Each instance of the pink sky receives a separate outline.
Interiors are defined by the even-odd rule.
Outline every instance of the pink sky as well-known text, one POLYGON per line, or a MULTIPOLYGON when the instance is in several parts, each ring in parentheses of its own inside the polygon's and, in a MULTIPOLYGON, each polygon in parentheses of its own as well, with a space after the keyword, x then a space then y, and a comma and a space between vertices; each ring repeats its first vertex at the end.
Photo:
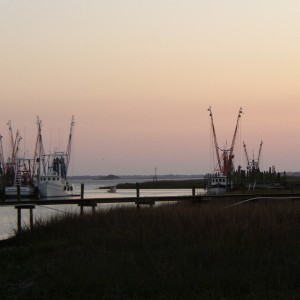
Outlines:
MULTIPOLYGON (((158 174, 199 174, 211 171, 209 140, 210 122, 207 107, 212 106, 219 145, 231 142, 239 107, 243 107, 244 112, 241 122, 242 139, 247 145, 249 153, 257 153, 260 141, 263 140, 262 167, 266 170, 274 164, 278 171, 299 171, 300 83, 300 2, 289 0, 284 1, 276 0, 230 1, 170 1, 117 0, 105 1, 32 1, 2 0, 0 4, 0 34, 1 38, 0 57, 0 132, 3 136, 4 151, 7 147, 8 135, 7 121, 11 119, 14 130, 19 129, 25 142, 22 147, 29 153, 33 152, 36 135, 36 115, 43 121, 43 138, 47 151, 66 146, 71 116, 76 120, 71 175, 84 174, 152 174, 156 166, 158 174)), ((245 166, 245 159, 241 152, 240 163, 245 166)))

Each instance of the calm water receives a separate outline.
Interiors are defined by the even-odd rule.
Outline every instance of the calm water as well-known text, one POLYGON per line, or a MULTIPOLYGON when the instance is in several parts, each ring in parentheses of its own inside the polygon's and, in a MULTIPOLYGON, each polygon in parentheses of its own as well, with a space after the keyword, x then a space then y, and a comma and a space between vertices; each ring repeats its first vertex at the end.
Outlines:
MULTIPOLYGON (((80 186, 83 182, 85 187, 84 194, 84 198, 109 198, 136 197, 136 189, 129 189, 119 190, 115 193, 108 193, 106 189, 100 189, 98 188, 125 182, 120 179, 111 181, 105 180, 90 180, 82 182, 83 181, 71 181, 75 186, 75 193, 80 194, 80 186)), ((17 212, 13 205, 10 207, 0 207, 0 239, 5 239, 12 235, 17 226, 17 212)), ((34 219, 46 219, 54 215, 74 212, 75 213, 79 213, 79 207, 76 205, 53 205, 37 206, 34 210, 34 219)), ((179 196, 192 195, 192 189, 140 189, 140 197, 147 196, 179 196)), ((132 206, 135 204, 129 204, 122 203, 118 204, 98 204, 97 210, 104 209, 110 209, 115 207, 128 206, 132 206)), ((22 225, 28 224, 29 218, 29 212, 26 210, 22 210, 22 225)), ((132 183, 148 181, 144 179, 137 180, 135 179, 131 180, 127 179, 126 182, 132 183)), ((204 193, 203 189, 197 189, 195 193, 204 193)))

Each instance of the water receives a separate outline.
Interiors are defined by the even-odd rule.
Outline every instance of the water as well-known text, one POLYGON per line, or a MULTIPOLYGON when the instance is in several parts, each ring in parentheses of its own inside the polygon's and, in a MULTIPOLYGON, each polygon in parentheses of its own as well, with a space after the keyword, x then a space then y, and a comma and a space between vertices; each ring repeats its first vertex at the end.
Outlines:
MULTIPOLYGON (((74 186, 76 194, 80 194, 81 183, 84 183, 84 199, 93 198, 113 198, 132 197, 136 197, 136 189, 120 189, 115 193, 108 193, 106 188, 104 189, 99 189, 99 187, 106 187, 120 183, 124 183, 124 179, 119 179, 115 180, 97 180, 73 181, 71 182, 74 186)), ((0 239, 5 239, 11 236, 17 228, 17 210, 12 206, 5 207, 0 207, 0 239)), ((72 213, 79 213, 79 207, 76 205, 44 205, 46 206, 37 205, 33 211, 34 219, 46 219, 57 214, 72 213)), ((181 196, 192 195, 192 189, 140 189, 140 197, 149 196, 181 196)), ((96 210, 125 206, 134 206, 134 204, 121 203, 119 204, 98 204, 96 210)), ((29 210, 22 210, 22 226, 29 224, 29 210)), ((126 182, 130 183, 143 182, 148 180, 142 179, 126 179, 126 182)), ((203 193, 203 189, 197 189, 195 193, 203 193)), ((85 208, 89 211, 90 211, 90 208, 85 208)))

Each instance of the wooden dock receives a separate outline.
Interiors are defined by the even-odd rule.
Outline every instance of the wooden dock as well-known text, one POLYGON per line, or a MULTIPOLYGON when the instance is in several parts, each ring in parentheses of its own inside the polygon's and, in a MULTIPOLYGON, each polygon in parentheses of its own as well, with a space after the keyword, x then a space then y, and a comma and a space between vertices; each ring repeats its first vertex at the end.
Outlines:
POLYGON ((77 205, 80 209, 80 215, 84 215, 84 207, 90 207, 92 210, 92 214, 94 214, 98 204, 119 204, 130 203, 135 204, 138 210, 142 206, 147 206, 152 207, 157 202, 187 202, 191 203, 226 202, 228 207, 229 207, 245 203, 254 202, 265 200, 270 201, 288 201, 292 202, 300 199, 300 194, 233 194, 213 195, 203 194, 195 195, 193 188, 193 195, 181 196, 150 196, 140 197, 139 190, 137 190, 136 197, 96 198, 84 198, 83 191, 80 197, 73 197, 61 199, 12 199, 0 201, 0 206, 14 206, 17 211, 17 222, 18 232, 22 231, 21 221, 22 219, 22 210, 30 210, 30 228, 33 228, 33 210, 36 206, 55 205, 77 205))
POLYGON ((198 202, 219 201, 223 201, 238 202, 247 200, 251 199, 256 200, 262 199, 287 200, 300 200, 300 194, 285 194, 273 193, 271 194, 233 194, 215 195, 201 194, 197 195, 177 196, 161 196, 129 197, 101 198, 87 198, 75 197, 52 199, 23 199, 19 200, 15 199, 8 199, 0 201, 0 206, 14 206, 19 204, 26 205, 67 205, 71 204, 76 205, 103 204, 112 204, 133 203, 137 205, 140 204, 147 204, 145 203, 154 204, 157 202, 198 202))
POLYGON ((198 196, 165 196, 143 197, 127 197, 105 198, 85 198, 83 199, 76 197, 53 199, 23 199, 19 200, 15 199, 8 199, 0 202, 0 206, 12 206, 20 204, 37 205, 67 205, 71 204, 76 205, 87 204, 87 205, 92 203, 99 204, 112 204, 133 203, 135 204, 149 202, 153 203, 158 202, 196 201, 202 201, 204 196, 198 196))

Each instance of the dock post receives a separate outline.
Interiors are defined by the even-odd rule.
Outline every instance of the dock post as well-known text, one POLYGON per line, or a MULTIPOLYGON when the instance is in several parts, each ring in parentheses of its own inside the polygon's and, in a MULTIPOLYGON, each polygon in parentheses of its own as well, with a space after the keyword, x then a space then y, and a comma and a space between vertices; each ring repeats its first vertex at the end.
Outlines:
POLYGON ((196 189, 194 185, 192 188, 192 196, 194 196, 195 198, 196 192, 195 191, 196 189))
POLYGON ((23 204, 25 205, 17 205, 16 204, 15 209, 17 209, 17 226, 18 232, 19 234, 22 230, 22 212, 21 214, 22 209, 29 209, 30 211, 30 229, 34 228, 33 227, 33 210, 35 207, 35 205, 30 205, 23 204))
POLYGON ((17 200, 20 201, 21 200, 21 196, 20 185, 17 185, 17 200))
POLYGON ((138 199, 140 196, 140 190, 139 183, 136 183, 136 195, 138 199))
POLYGON ((84 185, 82 182, 81 187, 81 200, 83 200, 84 196, 84 185))
POLYGON ((83 207, 83 205, 80 205, 80 216, 83 216, 84 212, 83 207))
POLYGON ((17 228, 19 233, 20 233, 22 229, 21 222, 21 209, 20 207, 16 207, 17 209, 17 228))
POLYGON ((33 227, 33 210, 31 207, 30 212, 30 229, 34 228, 33 227))
POLYGON ((86 201, 81 201, 83 202, 78 204, 78 205, 80 208, 80 216, 83 216, 84 214, 84 207, 91 207, 92 209, 92 214, 94 215, 96 212, 97 203, 94 201, 84 200, 86 201))
MULTIPOLYGON (((139 198, 140 196, 140 191, 139 188, 140 190, 139 184, 137 181, 136 186, 136 197, 139 198)), ((137 209, 140 209, 139 199, 138 201, 137 199, 136 204, 137 209)))

